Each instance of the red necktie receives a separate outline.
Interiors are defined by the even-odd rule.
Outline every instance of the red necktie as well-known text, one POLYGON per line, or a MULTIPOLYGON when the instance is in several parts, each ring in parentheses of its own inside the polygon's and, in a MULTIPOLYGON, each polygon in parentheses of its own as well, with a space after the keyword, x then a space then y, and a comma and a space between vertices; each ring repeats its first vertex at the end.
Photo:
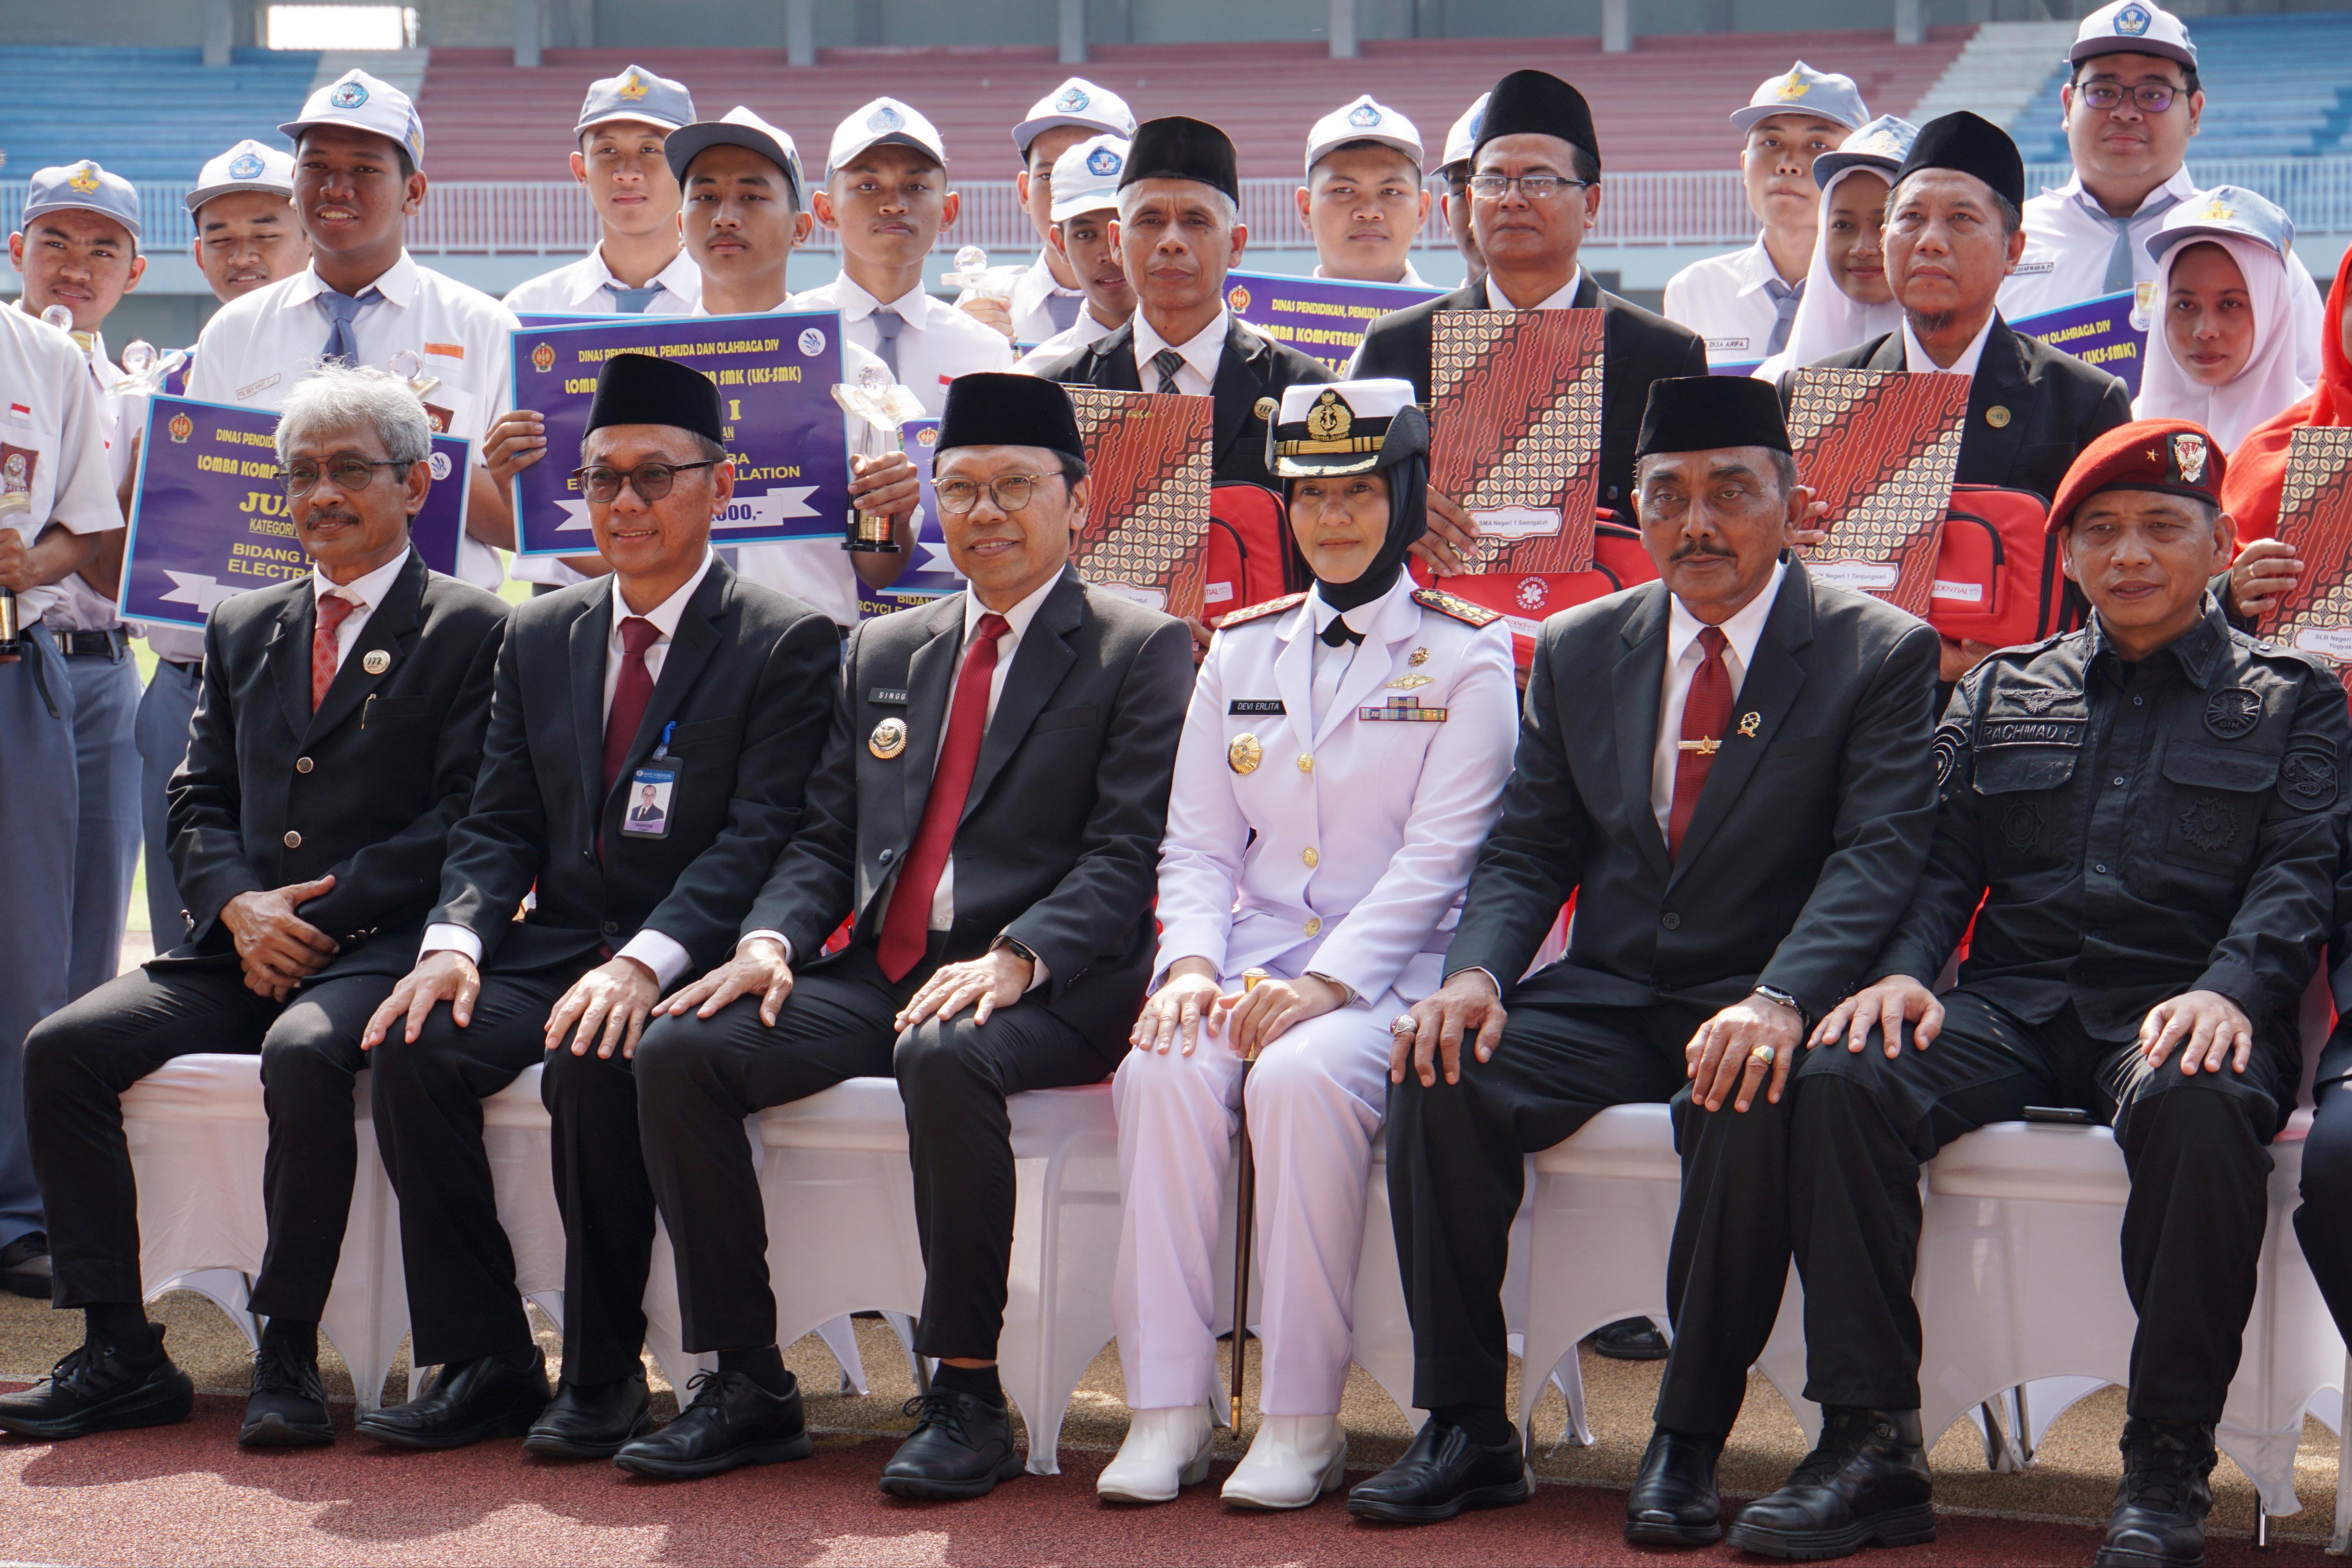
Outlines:
POLYGON ((311 692, 314 714, 318 710, 338 670, 338 630, 344 620, 359 605, 335 590, 330 590, 318 599, 312 651, 311 692))
POLYGON ((959 675, 933 779, 920 822, 902 866, 883 921, 877 957, 885 976, 895 984, 920 962, 927 949, 931 905, 968 796, 987 722, 991 685, 997 660, 997 641, 1011 629, 1003 617, 991 611, 980 617, 959 675))
POLYGON ((1676 857, 1714 762, 1714 754, 1726 734, 1734 700, 1723 653, 1727 642, 1721 629, 1712 626, 1702 628, 1698 639, 1705 655, 1690 683, 1684 708, 1669 821, 1669 857, 1676 857))
POLYGON ((624 650, 614 694, 605 724, 602 762, 604 795, 608 796, 620 776, 629 749, 648 706, 654 683, 644 656, 662 635, 655 625, 643 617, 628 616, 621 624, 624 650))

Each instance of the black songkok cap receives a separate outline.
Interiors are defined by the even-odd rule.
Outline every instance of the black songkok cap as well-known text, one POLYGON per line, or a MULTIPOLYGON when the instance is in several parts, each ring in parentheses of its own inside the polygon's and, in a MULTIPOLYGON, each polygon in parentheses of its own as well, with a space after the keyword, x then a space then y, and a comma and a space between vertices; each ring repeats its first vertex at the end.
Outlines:
POLYGON ((1654 453, 1703 451, 1740 447, 1762 447, 1786 454, 1793 451, 1774 384, 1749 377, 1701 375, 1653 381, 1636 447, 1636 459, 1654 453))
POLYGON ((1486 142, 1505 135, 1542 134, 1562 139, 1586 151, 1598 164, 1601 153, 1589 103, 1573 86, 1549 73, 1532 69, 1511 72, 1496 84, 1479 125, 1472 159, 1486 142))
POLYGON ((1961 110, 1937 118, 1922 128, 1892 183, 1898 187, 1906 177, 1925 170, 1948 169, 1973 175, 2021 211, 2026 199, 2023 161, 2016 143, 2006 132, 1972 112, 1961 110))
POLYGON ((1137 129, 1118 185, 1121 190, 1139 180, 1166 178, 1196 181, 1219 189, 1238 205, 1240 199, 1235 150, 1229 137, 1215 126, 1187 117, 1165 117, 1146 121, 1137 129))
POLYGON ((956 377, 950 383, 934 452, 971 446, 1018 446, 1046 448, 1084 461, 1087 456, 1069 396, 1059 383, 1033 375, 1006 373, 973 373, 956 377))
POLYGON ((685 429, 723 444, 720 397, 711 378, 682 363, 642 353, 624 353, 608 359, 600 371, 586 428, 587 433, 607 426, 635 425, 664 426, 685 429))

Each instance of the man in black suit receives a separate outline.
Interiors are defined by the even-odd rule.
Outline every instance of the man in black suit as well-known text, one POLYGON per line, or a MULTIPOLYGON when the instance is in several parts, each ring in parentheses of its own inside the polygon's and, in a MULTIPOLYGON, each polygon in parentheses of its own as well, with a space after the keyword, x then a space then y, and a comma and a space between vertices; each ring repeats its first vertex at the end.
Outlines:
POLYGON ((620 354, 601 369, 578 473, 596 543, 612 574, 535 598, 516 611, 498 662, 494 714, 470 810, 455 829, 417 965, 378 1007, 361 1043, 375 1054, 372 1100, 377 1138, 398 1194, 415 1359, 442 1369, 415 1399, 362 1417, 359 1431, 400 1447, 441 1448, 527 1430, 529 1450, 551 1457, 607 1458, 650 1418, 641 1356, 655 1213, 639 1152, 631 1052, 661 991, 721 960, 734 942, 734 921, 800 823, 805 782, 829 727, 839 638, 812 606, 738 579, 709 548, 709 527, 733 494, 717 387, 702 374, 651 355, 620 354), (553 1182, 567 1226, 562 1389, 550 1405, 541 1355, 529 1332, 483 1143, 480 1101, 545 1056, 542 1095, 551 1115, 553 1182), (629 782, 670 795, 660 832, 624 819, 629 782), (535 884, 536 903, 519 922, 515 911, 535 884))
POLYGON ((614 1462, 641 1475, 685 1478, 808 1454, 799 1394, 778 1352, 761 1199, 743 1118, 858 1076, 895 1075, 904 1095, 927 1285, 916 1349, 940 1358, 916 1428, 883 1473, 884 1490, 913 1498, 976 1497, 1022 1468, 994 1361, 1007 1290, 1016 1184, 1005 1098, 1017 1090, 1098 1082, 1120 1061, 1150 975, 1156 931, 1150 911, 1175 747, 1192 682, 1185 625, 1085 584, 1066 564, 1088 498, 1083 449, 1067 396, 1051 381, 975 373, 952 383, 938 437, 935 487, 950 557, 972 584, 967 594, 866 623, 851 638, 832 733, 810 788, 809 819, 753 900, 738 900, 743 935, 731 962, 665 1002, 637 1052, 645 1157, 677 1259, 685 1349, 719 1352, 719 1373, 669 1427, 624 1447, 614 1462), (846 949, 821 952, 845 915, 856 919, 846 949))
POLYGON ((119 1102, 123 1090, 176 1057, 192 1052, 258 1053, 270 1125, 263 1178, 269 1242, 250 1302, 267 1319, 240 1442, 251 1447, 320 1445, 333 1440, 316 1364, 316 1329, 336 1271, 358 1157, 352 1103, 363 1024, 408 964, 432 900, 449 831, 471 796, 506 606, 490 595, 425 569, 407 532, 431 486, 429 419, 407 385, 378 372, 328 368, 290 396, 275 435, 293 527, 314 569, 298 579, 230 597, 212 612, 190 749, 171 786, 172 859, 194 923, 187 942, 93 992, 37 1025, 26 1045, 29 1126, 56 1257, 55 1305, 85 1310, 88 1340, 32 1391, 0 1398, 0 1429, 47 1440, 184 1418, 193 1392, 143 1314, 135 1183, 119 1102))
MULTIPOLYGON (((1488 268, 1483 281, 1380 318, 1370 327, 1349 370, 1349 379, 1395 377, 1412 381, 1422 402, 1429 401, 1434 316, 1444 310, 1599 308, 1604 312, 1602 426, 1598 502, 1622 514, 1633 509, 1634 452, 1650 384, 1660 378, 1706 374, 1705 342, 1692 331, 1602 289, 1578 262, 1580 245, 1600 216, 1601 160, 1590 108, 1577 89, 1544 72, 1522 69, 1496 83, 1479 124, 1470 188, 1472 230, 1488 268)), ((1443 574, 1470 571, 1464 555, 1476 531, 1454 500, 1431 492, 1431 533, 1414 549, 1443 574)))
MULTIPOLYGON (((1432 1415, 1399 1462, 1350 1494, 1351 1513, 1410 1523, 1526 1499, 1522 1448, 1503 1407, 1507 1358, 1500 1292, 1526 1154, 1558 1143, 1610 1104, 1674 1100, 1685 1179, 1666 1293, 1677 1331, 1627 1531, 1646 1521, 1645 1493, 1664 1479, 1712 1503, 1714 1459, 1779 1304, 1789 1265, 1785 1218, 1768 1195, 1787 1142, 1779 1089, 1810 1019, 1827 1013, 1856 981, 1924 863, 1935 792, 1926 759, 1937 647, 1930 628, 1878 600, 1816 584, 1782 546, 1808 506, 1772 389, 1743 378, 1698 377, 1658 382, 1639 439, 1641 530, 1663 580, 1551 616, 1538 645, 1511 783, 1470 883, 1441 988, 1395 1021, 1388 1136, 1391 1201, 1416 1345, 1414 1403, 1432 1415), (1570 892, 1579 909, 1567 956, 1530 976, 1528 966, 1570 892)), ((1689 1509, 1670 1522, 1713 1528, 1689 1509)))
POLYGON ((1196 120, 1170 116, 1139 126, 1119 183, 1115 239, 1138 300, 1130 321, 1087 346, 1034 368, 1045 379, 1107 389, 1213 396, 1214 479, 1279 489, 1265 467, 1266 417, 1288 385, 1333 380, 1321 363, 1244 327, 1225 306, 1224 277, 1242 259, 1248 231, 1238 218, 1239 187, 1234 145, 1221 130, 1196 120))

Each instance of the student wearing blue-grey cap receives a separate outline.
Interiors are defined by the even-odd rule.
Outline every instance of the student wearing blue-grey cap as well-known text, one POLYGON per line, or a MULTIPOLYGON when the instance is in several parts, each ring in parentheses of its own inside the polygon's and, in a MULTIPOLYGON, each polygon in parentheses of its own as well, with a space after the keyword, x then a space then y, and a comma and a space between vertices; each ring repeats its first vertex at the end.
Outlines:
POLYGON ((1318 255, 1315 277, 1427 287, 1410 262, 1410 251, 1427 218, 1431 200, 1421 177, 1424 152, 1419 132, 1410 118, 1365 94, 1318 120, 1307 134, 1304 182, 1294 198, 1318 255))
POLYGON ((1061 158, 1076 144, 1105 134, 1131 142, 1138 119, 1123 97, 1086 79, 1072 76, 1038 100, 1011 132, 1022 164, 1015 188, 1042 247, 1034 260, 988 268, 982 282, 964 289, 954 304, 1020 345, 1035 345, 1080 323, 1087 296, 1078 278, 1052 248, 1054 175, 1061 158))
POLYGON ((1885 199, 1895 176, 1917 133, 1916 127, 1899 117, 1883 116, 1850 134, 1835 152, 1821 154, 1812 164, 1812 179, 1821 190, 1819 225, 1811 267, 1784 350, 1759 364, 1753 374, 1767 381, 1895 329, 1902 320, 1885 270, 1883 237, 1885 199))
POLYGON ((1465 284, 1481 282, 1486 268, 1471 226, 1468 185, 1479 123, 1492 94, 1483 92, 1448 129, 1440 164, 1432 172, 1441 185, 1441 211, 1466 268, 1465 284))
POLYGON ((2253 192, 2225 184, 2210 188, 2169 213, 2147 247, 2157 257, 2156 327, 2149 334, 2135 418, 2186 418, 2203 427, 2224 451, 2232 450, 2252 430, 2311 395, 2311 384, 2295 374, 2295 321, 2284 258, 2292 249, 2294 229, 2285 212, 2253 192))
POLYGON ((1691 263, 1668 281, 1662 313, 1705 338, 1711 366, 1753 364, 1787 348, 1796 312, 1809 288, 1821 196, 1812 164, 1872 119, 1856 85, 1847 75, 1820 71, 1800 59, 1785 73, 1759 85, 1748 104, 1728 116, 1744 139, 1739 159, 1749 209, 1763 228, 1757 240, 1744 249, 1691 263))
POLYGON ((1084 141, 1065 151, 1053 165, 1050 248, 1060 264, 1079 280, 1087 306, 1069 327, 1051 336, 1016 363, 1014 369, 1034 374, 1039 365, 1088 346, 1126 322, 1134 312, 1136 293, 1127 277, 1116 239, 1117 189, 1132 145, 1126 138, 1106 134, 1084 141))

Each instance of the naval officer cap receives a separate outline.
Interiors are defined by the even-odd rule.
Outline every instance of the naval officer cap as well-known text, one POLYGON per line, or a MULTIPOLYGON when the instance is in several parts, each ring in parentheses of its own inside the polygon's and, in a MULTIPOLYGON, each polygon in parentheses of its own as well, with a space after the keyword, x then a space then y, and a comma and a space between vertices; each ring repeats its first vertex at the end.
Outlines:
POLYGON ((1118 189, 1131 151, 1131 143, 1124 138, 1107 134, 1089 138, 1063 152, 1052 167, 1050 221, 1057 224, 1087 212, 1116 208, 1118 189))
POLYGON ((942 136, 929 120, 909 105, 892 98, 880 97, 853 111, 836 126, 827 153, 827 177, 869 149, 883 144, 902 145, 921 152, 944 169, 947 160, 942 136))
POLYGON ((587 434, 608 426, 654 426, 681 428, 723 445, 720 397, 710 377, 678 362, 642 353, 624 353, 612 355, 600 369, 586 426, 587 434))
POLYGON ((2067 58, 2074 66, 2105 54, 2130 53, 2162 57, 2193 68, 2197 62, 2197 49, 2180 18, 2147 0, 2115 0, 2084 16, 2067 58))
POLYGON ((1800 58, 1785 75, 1768 79, 1758 87, 1748 105, 1730 113, 1730 121, 1744 133, 1765 119, 1782 114, 1799 114, 1821 117, 1854 131, 1872 119, 1853 79, 1843 74, 1819 71, 1800 58))
POLYGON ((1127 169, 1119 180, 1119 189, 1145 179, 1172 179, 1194 181, 1217 188, 1238 205, 1240 199, 1236 155, 1233 142, 1220 128, 1188 117, 1164 117, 1142 123, 1136 132, 1127 169))
POLYGON ((1919 134, 1918 127, 1905 119, 1891 115, 1879 117, 1852 132, 1834 151, 1819 155, 1812 165, 1812 179, 1823 190, 1837 174, 1849 168, 1868 167, 1881 174, 1892 183, 1919 134))
POLYGON ((1417 126, 1401 112, 1381 104, 1367 94, 1321 118, 1308 132, 1304 165, 1308 174, 1322 158, 1348 144, 1370 142, 1397 151, 1409 157, 1418 173, 1423 163, 1424 149, 1417 126))
POLYGON ((218 196, 247 192, 264 192, 291 199, 294 164, 289 153, 247 138, 205 163, 194 187, 185 195, 185 206, 191 214, 198 212, 205 204, 218 196))
POLYGON ((1921 128, 1893 182, 1898 185, 1911 175, 1929 170, 1950 170, 1972 175, 2008 201, 2013 209, 2021 209, 2026 199, 2023 161, 2016 144, 2005 131, 1972 112, 1962 110, 1938 117, 1921 128))
POLYGON ((777 165, 786 174, 797 207, 803 186, 803 168, 796 146, 790 134, 770 124, 745 106, 738 105, 718 121, 695 121, 670 132, 665 142, 665 157, 675 177, 683 184, 693 157, 714 145, 736 145, 753 151, 777 165))
POLYGON ((1450 173, 1455 166, 1467 164, 1473 156, 1482 117, 1491 99, 1490 92, 1481 94, 1454 123, 1447 132, 1438 173, 1450 173))
POLYGON ((1302 384, 1285 388, 1278 413, 1268 427, 1268 468, 1279 479, 1351 475, 1391 467, 1427 451, 1429 426, 1410 382, 1397 379, 1371 379, 1328 384, 1302 384))
POLYGON ((682 83, 661 77, 633 64, 616 76, 593 81, 589 85, 575 129, 575 136, 604 124, 625 121, 647 123, 672 132, 698 119, 690 92, 682 83))
POLYGON ((405 162, 404 173, 423 168, 424 139, 420 117, 406 92, 356 68, 310 95, 299 117, 277 128, 299 145, 303 132, 316 126, 338 126, 379 135, 394 142, 405 162))
POLYGON ((2134 421, 2105 432, 2083 448, 2062 481, 2049 510, 2047 531, 2053 534, 2070 525, 2075 510, 2096 494, 2120 489, 2153 491, 2187 497, 2220 509, 2227 460, 2221 446, 2201 426, 2182 418, 2134 421))
POLYGON ((1696 452, 1744 447, 1761 447, 1788 455, 1793 452, 1775 384, 1747 376, 1701 376, 1662 378, 1651 384, 1635 451, 1636 459, 1657 453, 1696 452))
POLYGON ((1134 112, 1119 95, 1082 78, 1072 77, 1032 106, 1026 117, 1013 128, 1013 139, 1025 163, 1032 143, 1045 132, 1063 127, 1077 127, 1131 141, 1138 126, 1134 112))
POLYGON ((2168 211, 2160 226, 2145 242, 2148 254, 2158 261, 2174 247, 2195 239, 2236 238, 2257 244, 2284 258, 2292 248, 2295 233, 2293 222, 2284 210, 2254 192, 2225 184, 2210 188, 2189 201, 2178 204, 2168 211))
POLYGON ((72 210, 91 212, 113 219, 124 226, 135 243, 142 237, 137 189, 126 179, 105 171, 93 160, 84 159, 73 163, 41 169, 32 175, 21 218, 27 228, 33 219, 46 213, 72 210))
POLYGON ((1561 140, 1583 150, 1598 163, 1601 156, 1589 103, 1575 87, 1551 74, 1532 69, 1511 72, 1496 84, 1480 121, 1473 153, 1496 138, 1519 134, 1544 134, 1561 140))
POLYGON ((1007 373, 970 373, 950 380, 938 432, 934 455, 957 447, 1015 446, 1045 448, 1085 461, 1087 455, 1071 402, 1061 384, 1037 376, 1007 373))

